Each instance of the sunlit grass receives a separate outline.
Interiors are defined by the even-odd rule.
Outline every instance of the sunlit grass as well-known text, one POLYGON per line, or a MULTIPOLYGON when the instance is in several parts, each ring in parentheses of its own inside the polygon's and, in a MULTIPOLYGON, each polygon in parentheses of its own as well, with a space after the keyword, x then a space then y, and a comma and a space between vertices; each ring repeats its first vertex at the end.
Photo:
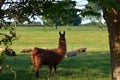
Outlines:
POLYGON ((96 27, 61 27, 57 29, 59 30, 57 30, 53 28, 47 28, 33 27, 35 28, 31 27, 29 28, 23 27, 18 27, 17 30, 17 34, 21 36, 19 39, 14 42, 13 43, 12 47, 15 48, 16 51, 18 51, 18 53, 24 48, 34 48, 35 46, 40 47, 55 48, 59 45, 58 44, 59 31, 61 31, 65 30, 66 32, 67 47, 69 51, 70 50, 75 49, 81 47, 86 47, 89 49, 87 50, 94 51, 98 51, 109 50, 108 45, 108 37, 107 32, 106 30, 102 31, 98 31, 100 30, 96 27), (68 28, 71 28, 71 30, 68 30, 68 28))

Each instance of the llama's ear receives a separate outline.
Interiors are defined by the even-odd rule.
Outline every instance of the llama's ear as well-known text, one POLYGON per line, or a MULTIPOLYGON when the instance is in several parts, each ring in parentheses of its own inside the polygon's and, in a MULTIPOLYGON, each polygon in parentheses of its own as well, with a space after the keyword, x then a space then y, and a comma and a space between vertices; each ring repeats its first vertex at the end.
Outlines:
POLYGON ((65 31, 63 33, 65 36, 65 31))
POLYGON ((61 35, 61 31, 59 31, 59 35, 61 35))

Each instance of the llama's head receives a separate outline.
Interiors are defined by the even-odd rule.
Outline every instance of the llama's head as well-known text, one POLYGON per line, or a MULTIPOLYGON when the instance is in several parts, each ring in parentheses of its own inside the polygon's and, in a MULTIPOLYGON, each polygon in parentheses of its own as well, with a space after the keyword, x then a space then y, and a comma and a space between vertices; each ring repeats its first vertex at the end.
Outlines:
POLYGON ((65 32, 64 30, 63 35, 60 30, 59 34, 60 36, 59 40, 63 42, 67 41, 66 40, 65 37, 65 32))

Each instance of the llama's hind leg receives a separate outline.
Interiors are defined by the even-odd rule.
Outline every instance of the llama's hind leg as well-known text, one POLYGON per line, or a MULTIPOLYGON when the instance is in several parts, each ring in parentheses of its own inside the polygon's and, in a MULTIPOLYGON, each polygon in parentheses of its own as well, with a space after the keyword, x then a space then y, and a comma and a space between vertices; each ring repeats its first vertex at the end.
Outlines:
POLYGON ((39 80, 39 71, 35 71, 36 79, 39 80))
POLYGON ((49 65, 49 69, 48 80, 50 80, 52 69, 52 65, 49 65))
POLYGON ((54 80, 56 80, 56 65, 54 65, 54 80))

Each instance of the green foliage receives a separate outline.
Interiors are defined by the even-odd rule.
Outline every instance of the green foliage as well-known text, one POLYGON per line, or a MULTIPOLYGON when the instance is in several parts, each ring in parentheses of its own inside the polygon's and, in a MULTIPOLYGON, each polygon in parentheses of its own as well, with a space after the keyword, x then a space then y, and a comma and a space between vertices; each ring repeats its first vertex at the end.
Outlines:
POLYGON ((6 66, 8 69, 14 73, 14 80, 16 80, 16 74, 14 70, 12 69, 13 68, 8 65, 6 65, 4 64, 4 60, 7 58, 5 58, 5 54, 7 54, 7 49, 9 45, 12 45, 12 42, 17 39, 18 39, 17 35, 16 34, 15 27, 11 27, 10 24, 11 23, 3 22, 5 21, 1 19, 0 24, 0 32, 1 30, 0 35, 0 45, 4 44, 3 45, 5 46, 5 50, 1 52, 0 53, 0 74, 3 69, 3 67, 5 67, 6 66), (8 31, 8 33, 6 32, 4 31, 8 31))
POLYGON ((11 42, 19 38, 16 36, 16 32, 14 27, 2 27, 2 30, 0 31, 8 30, 10 32, 8 33, 2 33, 1 31, 0 36, 0 44, 4 44, 6 46, 7 45, 11 45, 13 43, 11 42))
POLYGON ((34 0, 36 1, 31 0, 27 1, 25 0, 25 1, 9 3, 5 2, 5 4, 9 4, 8 8, 6 9, 2 9, 0 15, 1 13, 1 17, 3 18, 7 17, 9 19, 14 19, 16 21, 22 22, 26 21, 30 22, 30 17, 34 19, 36 19, 35 16, 43 16, 47 19, 45 20, 50 19, 51 19, 52 22, 56 24, 58 21, 62 23, 63 22, 67 24, 68 24, 69 21, 70 24, 69 20, 73 19, 74 18, 73 16, 78 14, 76 13, 80 10, 76 9, 75 10, 76 2, 74 1, 69 0, 59 1, 54 1, 56 0, 50 1, 41 1, 37 0, 39 1, 34 0), (67 20, 64 20, 64 18, 67 19, 67 20), (72 17, 72 18, 70 17, 71 15, 72 17), (6 15, 8 16, 3 16, 6 15), (66 21, 68 22, 64 22, 66 21))
POLYGON ((96 8, 105 9, 114 8, 120 10, 120 4, 119 6, 120 1, 116 0, 103 0, 105 1, 99 0, 88 0, 89 3, 86 5, 86 9, 82 11, 78 9, 75 9, 76 3, 75 1, 69 0, 64 0, 60 1, 54 0, 47 1, 31 0, 24 0, 20 2, 14 2, 9 3, 5 2, 5 4, 10 4, 7 9, 1 9, 0 12, 0 16, 2 19, 6 17, 9 19, 13 19, 17 21, 22 22, 26 21, 30 22, 30 18, 28 17, 33 17, 31 18, 36 19, 35 16, 44 16, 46 19, 50 20, 51 18, 51 22, 55 24, 65 24, 65 25, 70 23, 74 21, 77 18, 73 16, 77 16, 77 12, 82 12, 81 13, 82 16, 91 15, 100 16, 100 15, 97 10, 96 8))
POLYGON ((120 4, 119 6, 120 1, 118 0, 103 0, 105 1, 99 0, 88 0, 86 1, 95 3, 104 10, 105 9, 109 9, 113 8, 117 10, 120 10, 120 4))
POLYGON ((65 0, 65 1, 49 2, 46 2, 43 6, 43 14, 44 20, 43 18, 44 22, 49 23, 50 19, 52 23, 56 25, 69 25, 73 23, 74 23, 74 21, 78 18, 80 18, 81 21, 81 19, 77 14, 77 12, 81 11, 77 9, 75 9, 76 3, 77 2, 73 1, 69 0, 69 1, 65 0))
MULTIPOLYGON (((14 75, 14 80, 16 80, 16 73, 15 70, 10 65, 7 65, 3 63, 5 62, 5 59, 6 59, 6 51, 8 51, 6 49, 4 51, 0 52, 0 75, 1 73, 4 72, 4 67, 8 68, 13 74, 14 75)), ((7 47, 6 47, 7 48, 7 47)))
POLYGON ((89 2, 82 11, 81 14, 83 17, 88 16, 95 16, 100 17, 100 12, 101 8, 95 3, 91 2, 89 2))
POLYGON ((92 23, 96 23, 98 20, 99 25, 101 25, 102 18, 103 14, 102 16, 102 10, 101 5, 100 7, 97 1, 95 2, 89 1, 88 4, 85 5, 85 7, 81 12, 82 17, 86 19, 90 19, 92 23))
POLYGON ((5 58, 5 53, 4 52, 0 52, 0 73, 1 73, 3 65, 3 62, 5 58))

